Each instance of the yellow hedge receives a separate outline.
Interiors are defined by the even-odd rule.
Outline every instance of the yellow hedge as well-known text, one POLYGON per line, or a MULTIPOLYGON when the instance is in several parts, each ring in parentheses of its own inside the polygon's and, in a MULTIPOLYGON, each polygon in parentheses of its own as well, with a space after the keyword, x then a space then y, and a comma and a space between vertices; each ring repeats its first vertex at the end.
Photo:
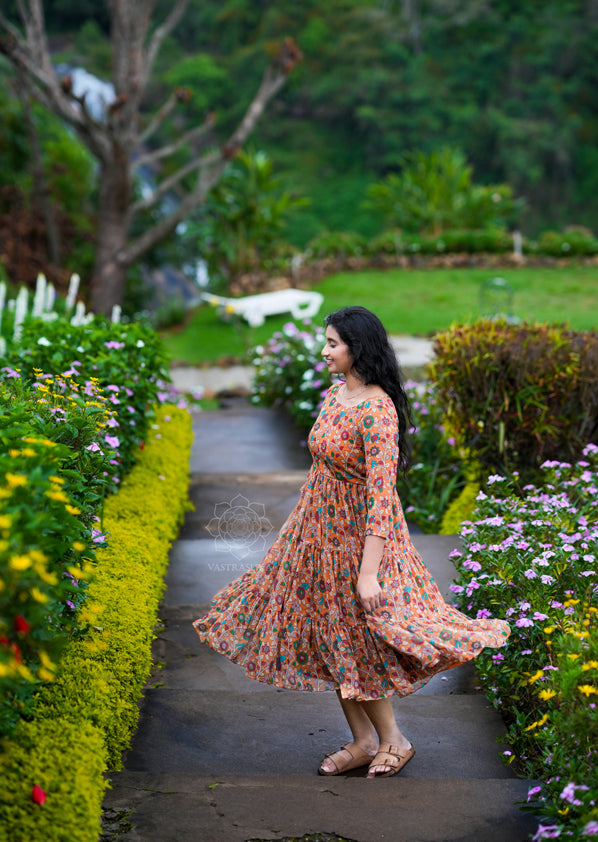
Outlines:
POLYGON ((4 742, 0 763, 0 840, 9 842, 96 842, 99 834, 101 806, 106 785, 103 774, 108 769, 120 769, 120 755, 129 743, 138 719, 138 700, 151 667, 151 646, 171 541, 175 539, 188 504, 188 467, 192 434, 189 414, 173 406, 161 407, 138 462, 126 478, 118 494, 105 501, 103 525, 109 536, 109 547, 99 550, 97 569, 90 584, 83 614, 91 625, 87 637, 70 643, 62 659, 56 681, 45 686, 37 699, 34 721, 20 724, 13 740, 4 742), (48 795, 43 805, 33 803, 32 791, 37 784, 48 795))

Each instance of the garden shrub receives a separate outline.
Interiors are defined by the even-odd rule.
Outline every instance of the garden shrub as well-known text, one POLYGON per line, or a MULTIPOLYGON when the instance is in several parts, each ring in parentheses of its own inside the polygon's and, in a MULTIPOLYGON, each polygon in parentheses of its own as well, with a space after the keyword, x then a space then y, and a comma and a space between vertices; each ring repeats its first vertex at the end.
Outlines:
POLYGON ((321 354, 324 343, 324 329, 306 320, 300 328, 293 322, 286 323, 282 330, 275 333, 265 346, 255 347, 253 360, 255 368, 252 397, 252 403, 285 409, 298 425, 307 432, 312 426, 321 406, 323 398, 331 384, 321 354))
POLYGON ((20 344, 10 349, 7 358, 7 365, 20 369, 22 378, 32 383, 36 380, 35 371, 66 377, 85 394, 91 381, 101 388, 115 411, 115 421, 110 433, 118 439, 119 462, 116 471, 117 477, 132 467, 135 454, 153 416, 153 408, 165 391, 168 378, 165 353, 160 337, 149 327, 141 323, 123 325, 109 323, 102 319, 96 318, 84 325, 72 325, 60 319, 50 322, 33 319, 25 320, 20 344))
POLYGON ((97 550, 97 563, 79 619, 86 632, 68 643, 58 666, 56 680, 42 686, 34 701, 32 722, 20 722, 12 739, 4 739, 0 761, 0 776, 4 784, 0 800, 0 825, 10 842, 34 842, 57 839, 90 842, 98 838, 100 809, 105 785, 103 771, 120 768, 120 755, 128 744, 138 717, 138 700, 152 663, 150 649, 170 546, 186 509, 191 432, 189 415, 175 406, 161 407, 135 467, 126 477, 119 492, 106 500, 103 525, 108 535, 108 545, 97 550), (33 802, 32 791, 38 785, 48 797, 43 805, 33 802))
POLYGON ((359 257, 367 252, 367 239, 362 235, 356 232, 335 232, 325 231, 315 237, 307 244, 306 249, 310 256, 317 259, 326 258, 339 258, 359 257))
POLYGON ((112 479, 111 459, 115 454, 107 447, 105 453, 94 443, 105 436, 104 425, 112 417, 107 400, 92 386, 84 396, 65 379, 40 377, 35 386, 27 386, 13 369, 0 370, 0 646, 0 735, 10 732, 17 720, 28 712, 29 701, 38 681, 51 679, 62 645, 78 631, 77 611, 85 600, 85 583, 80 577, 94 559, 94 548, 103 539, 95 521, 96 512, 112 479))
POLYGON ((533 478, 540 464, 546 459, 575 460, 587 442, 598 441, 598 332, 574 332, 561 325, 515 324, 484 319, 470 325, 457 326, 435 337, 435 358, 431 365, 431 375, 436 384, 439 402, 461 445, 466 447, 486 473, 520 472, 523 482, 533 478))
POLYGON ((58 318, 50 322, 26 317, 19 343, 13 343, 6 358, 9 363, 0 369, 0 631, 0 734, 9 733, 21 716, 28 714, 31 696, 39 680, 52 676, 56 659, 65 641, 78 633, 77 613, 86 595, 85 577, 81 579, 81 569, 94 561, 93 549, 103 541, 99 521, 105 497, 117 488, 124 472, 131 468, 154 412, 153 403, 168 396, 160 378, 164 375, 162 350, 157 337, 146 327, 113 325, 99 319, 78 327, 58 318))
POLYGON ((561 837, 579 840, 598 831, 598 814, 595 801, 598 785, 598 635, 596 621, 598 614, 598 446, 588 444, 576 465, 549 460, 541 467, 541 485, 524 487, 522 497, 515 494, 514 482, 495 474, 487 478, 487 492, 478 494, 478 506, 471 521, 463 523, 463 552, 453 551, 460 576, 451 588, 461 609, 478 617, 498 616, 511 623, 512 634, 505 648, 481 653, 475 663, 492 703, 503 713, 512 750, 505 753, 525 775, 542 780, 543 786, 529 794, 540 796, 535 807, 542 817, 544 830, 538 832, 537 839, 561 837))
POLYGON ((598 239, 589 231, 583 229, 573 228, 563 232, 553 231, 545 231, 540 235, 534 248, 535 252, 556 257, 590 256, 598 254, 598 239))

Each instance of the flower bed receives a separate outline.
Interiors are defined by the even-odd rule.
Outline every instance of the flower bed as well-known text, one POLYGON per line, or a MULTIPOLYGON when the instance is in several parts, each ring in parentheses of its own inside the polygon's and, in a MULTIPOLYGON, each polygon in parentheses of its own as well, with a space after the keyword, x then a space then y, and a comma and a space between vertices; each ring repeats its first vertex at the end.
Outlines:
POLYGON ((580 840, 598 833, 598 626, 598 446, 588 445, 577 465, 552 461, 542 465, 542 485, 524 487, 522 496, 515 496, 511 482, 500 476, 488 477, 488 493, 480 492, 473 520, 463 524, 464 552, 454 554, 460 576, 452 588, 459 607, 480 617, 498 616, 511 622, 513 633, 507 645, 498 653, 483 653, 475 662, 490 699, 503 713, 512 750, 505 753, 509 762, 515 760, 522 773, 543 780, 543 786, 530 790, 530 801, 543 820, 534 839, 561 838, 580 840))
POLYGON ((109 536, 109 545, 97 550, 97 565, 87 591, 87 599, 77 618, 86 631, 68 642, 54 681, 44 685, 35 700, 32 721, 20 722, 13 737, 4 741, 0 764, 0 775, 3 784, 0 799, 0 839, 15 842, 67 839, 71 842, 96 842, 100 829, 99 817, 105 785, 104 770, 120 768, 120 755, 127 745, 138 718, 138 700, 151 665, 150 649, 170 546, 187 506, 188 468, 191 439, 190 418, 183 410, 168 406, 160 408, 137 464, 126 477, 119 492, 105 501, 103 527, 109 536))

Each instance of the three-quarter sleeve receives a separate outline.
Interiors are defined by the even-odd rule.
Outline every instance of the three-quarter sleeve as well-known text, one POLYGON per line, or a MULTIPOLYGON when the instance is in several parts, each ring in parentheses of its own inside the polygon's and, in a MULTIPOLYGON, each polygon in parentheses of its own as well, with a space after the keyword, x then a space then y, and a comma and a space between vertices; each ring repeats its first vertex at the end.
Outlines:
POLYGON ((396 495, 396 481, 398 457, 398 426, 395 408, 389 399, 374 399, 364 406, 359 421, 359 428, 363 439, 366 478, 366 495, 367 511, 365 535, 375 535, 386 539, 393 527, 394 513, 394 499, 396 495))

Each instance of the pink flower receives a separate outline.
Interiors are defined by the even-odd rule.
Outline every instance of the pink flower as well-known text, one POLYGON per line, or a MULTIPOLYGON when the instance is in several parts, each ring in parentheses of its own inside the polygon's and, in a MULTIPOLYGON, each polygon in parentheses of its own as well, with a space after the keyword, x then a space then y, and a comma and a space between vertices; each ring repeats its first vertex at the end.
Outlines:
POLYGON ((31 797, 33 802, 41 806, 46 802, 47 796, 46 792, 38 785, 34 785, 31 792, 31 797))
POLYGON ((92 452, 102 452, 98 444, 97 443, 93 443, 86 447, 86 450, 88 450, 92 452))
POLYGON ((109 341, 104 343, 105 347, 109 348, 110 349, 118 349, 123 348, 125 347, 125 343, 121 343, 114 341, 109 341))

